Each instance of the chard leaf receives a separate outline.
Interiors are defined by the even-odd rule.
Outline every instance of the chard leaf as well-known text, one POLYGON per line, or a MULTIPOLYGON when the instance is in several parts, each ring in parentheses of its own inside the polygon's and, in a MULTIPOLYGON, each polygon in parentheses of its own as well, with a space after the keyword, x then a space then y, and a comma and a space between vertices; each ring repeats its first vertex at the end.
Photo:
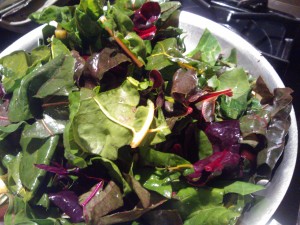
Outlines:
MULTIPOLYGON (((20 178, 25 188, 30 191, 32 195, 27 197, 30 199, 35 193, 44 179, 46 174, 46 170, 41 170, 35 167, 34 164, 44 164, 49 165, 51 161, 57 147, 59 136, 53 136, 46 139, 29 138, 22 135, 20 142, 22 149, 23 156, 20 165, 20 178)), ((31 127, 28 124, 24 129, 25 131, 31 127)))
POLYGON ((97 20, 102 14, 103 16, 103 11, 104 1, 102 0, 81 0, 79 6, 79 8, 92 18, 95 20, 97 20))
POLYGON ((118 149, 123 146, 130 144, 132 148, 137 147, 143 140, 152 122, 154 115, 154 105, 149 99, 148 106, 137 106, 139 102, 139 94, 137 88, 128 81, 125 81, 120 87, 109 91, 98 94, 98 95, 87 89, 81 89, 81 100, 79 109, 73 120, 73 132, 76 142, 84 151, 99 155, 110 160, 115 160, 118 155, 118 149))
POLYGON ((95 53, 90 56, 86 62, 87 69, 88 69, 92 77, 101 80, 104 74, 104 73, 117 66, 124 62, 129 62, 131 61, 125 54, 120 52, 116 49, 110 48, 105 48, 99 53, 95 53))
POLYGON ((152 192, 150 199, 150 206, 144 209, 140 203, 131 210, 119 212, 105 216, 100 218, 97 216, 96 218, 98 223, 96 224, 114 224, 126 222, 138 219, 139 218, 144 214, 149 211, 161 205, 165 202, 166 202, 166 199, 153 193, 152 192))
POLYGON ((147 58, 146 70, 160 70, 166 67, 173 65, 172 58, 182 57, 182 55, 179 51, 177 47, 177 42, 176 38, 169 38, 164 40, 157 43, 154 48, 151 55, 147 58))
POLYGON ((45 114, 43 119, 38 119, 38 120, 25 130, 24 130, 22 134, 24 137, 31 138, 47 138, 51 136, 53 136, 57 134, 62 134, 64 131, 67 121, 61 120, 56 120, 49 116, 45 114))
POLYGON ((10 121, 17 122, 29 119, 41 113, 41 103, 39 99, 34 98, 34 96, 41 88, 41 92, 40 96, 44 96, 48 94, 53 94, 60 93, 64 92, 64 94, 69 93, 66 91, 70 91, 70 82, 74 82, 71 80, 64 80, 64 85, 59 84, 58 83, 58 87, 54 86, 50 87, 58 80, 55 79, 51 80, 51 78, 61 78, 65 75, 71 75, 66 73, 74 69, 74 59, 70 56, 65 56, 61 55, 61 56, 55 58, 43 66, 38 68, 25 76, 22 80, 20 86, 14 90, 13 96, 9 108, 9 113, 8 113, 10 121), (45 89, 48 86, 50 89, 49 90, 45 89), (69 85, 67 87, 63 86, 65 85, 69 85), (43 84, 47 84, 44 87, 43 84))
POLYGON ((74 82, 73 78, 74 74, 75 59, 73 57, 69 56, 65 55, 67 56, 61 56, 59 57, 64 59, 62 63, 58 68, 54 68, 54 73, 49 78, 39 89, 35 96, 35 97, 39 98, 43 98, 51 95, 68 96, 70 92, 74 89, 74 82))
POLYGON ((127 194, 132 191, 132 190, 128 183, 124 178, 121 171, 120 170, 116 164, 112 161, 105 158, 100 157, 96 157, 90 160, 94 163, 94 161, 98 161, 99 160, 102 165, 107 169, 108 173, 114 182, 120 185, 122 185, 123 189, 122 190, 124 194, 127 194))
POLYGON ((164 167, 162 168, 169 167, 175 167, 178 165, 185 165, 190 164, 190 162, 183 158, 175 154, 157 151, 151 148, 145 148, 140 148, 139 154, 140 152, 141 161, 144 165, 156 167, 164 167))
POLYGON ((210 65, 210 66, 214 66, 221 52, 221 47, 218 41, 211 33, 208 29, 205 29, 195 49, 189 53, 188 54, 187 56, 192 58, 197 59, 210 65))
POLYGON ((84 218, 85 218, 92 224, 103 224, 105 223, 100 223, 102 217, 115 210, 123 206, 123 201, 122 194, 119 188, 114 182, 110 181, 108 185, 106 186, 104 190, 99 189, 98 191, 95 186, 88 192, 80 196, 80 203, 83 204, 89 197, 92 194, 96 191, 96 192, 89 202, 87 202, 87 203, 84 210, 84 218))
POLYGON ((179 7, 180 9, 181 3, 178 1, 165 1, 167 2, 162 2, 160 5, 161 9, 161 13, 160 20, 162 21, 166 21, 179 7))
POLYGON ((251 194, 258 191, 265 189, 265 187, 258 185, 247 182, 237 181, 235 181, 235 182, 229 185, 224 187, 224 192, 225 194, 230 193, 236 193, 244 196, 250 194, 251 194))

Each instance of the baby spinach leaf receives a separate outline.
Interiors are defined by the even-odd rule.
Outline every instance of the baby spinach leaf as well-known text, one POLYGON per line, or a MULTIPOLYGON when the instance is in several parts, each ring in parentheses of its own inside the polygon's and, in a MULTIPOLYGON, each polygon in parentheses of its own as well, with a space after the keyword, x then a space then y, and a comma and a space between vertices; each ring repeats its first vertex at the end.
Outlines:
POLYGON ((50 58, 50 50, 48 46, 41 45, 33 49, 30 53, 30 64, 31 68, 35 67, 36 65, 40 63, 44 64, 48 62, 50 58))
POLYGON ((183 188, 177 193, 176 198, 179 201, 173 202, 173 207, 179 210, 180 213, 184 220, 184 224, 200 224, 223 225, 228 225, 232 220, 236 220, 240 215, 240 214, 229 208, 223 207, 223 201, 224 193, 223 189, 211 188, 200 188, 186 187, 188 188, 183 188))
POLYGON ((144 168, 139 170, 135 171, 135 179, 141 183, 145 188, 149 190, 154 191, 165 197, 170 199, 172 197, 173 189, 173 181, 177 181, 180 176, 180 172, 171 173, 165 170, 158 170, 150 168, 144 168))
POLYGON ((24 51, 16 51, 0 59, 0 71, 3 76, 2 79, 2 83, 7 93, 11 93, 14 89, 18 87, 21 78, 22 79, 26 74, 26 72, 30 65, 30 61, 28 53, 24 51))
POLYGON ((198 135, 198 142, 199 140, 198 147, 199 145, 198 149, 199 153, 198 154, 200 159, 203 159, 213 154, 213 147, 207 136, 204 131, 200 130, 197 135, 198 135))
POLYGON ((235 68, 225 72, 219 77, 220 86, 216 90, 232 89, 233 95, 231 98, 223 96, 221 99, 221 109, 222 113, 228 117, 233 119, 237 119, 247 108, 248 102, 248 96, 251 89, 250 84, 248 80, 248 76, 245 71, 241 68, 235 68))
POLYGON ((81 0, 79 6, 79 8, 92 18, 95 20, 99 19, 100 16, 103 15, 103 10, 104 2, 106 1, 102 0, 81 0))
POLYGON ((67 47, 62 41, 58 39, 53 37, 51 41, 51 52, 52 58, 54 58, 62 54, 64 55, 68 55, 70 54, 70 50, 67 47))
POLYGON ((14 132, 21 127, 24 123, 25 122, 19 122, 19 123, 7 125, 8 126, 0 126, 0 141, 1 141, 10 134, 14 132))
POLYGON ((217 39, 211 33, 208 29, 205 29, 195 49, 189 53, 188 52, 188 57, 193 57, 191 58, 197 59, 210 65, 210 66, 214 66, 221 52, 221 47, 217 39))
POLYGON ((250 194, 251 194, 258 191, 265 189, 265 187, 258 185, 247 182, 237 181, 235 181, 235 182, 229 185, 224 187, 224 193, 236 193, 244 196, 250 194))

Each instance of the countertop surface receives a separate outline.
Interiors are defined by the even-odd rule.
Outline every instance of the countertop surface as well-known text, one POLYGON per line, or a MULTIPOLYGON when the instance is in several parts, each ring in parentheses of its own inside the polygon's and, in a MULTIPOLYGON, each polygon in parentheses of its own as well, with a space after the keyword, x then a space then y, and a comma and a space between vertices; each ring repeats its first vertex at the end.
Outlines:
MULTIPOLYGON (((292 181, 284 198, 282 202, 272 218, 278 221, 282 225, 300 225, 300 223, 297 222, 300 199, 300 157, 298 153, 298 157, 296 166, 292 181)), ((293 97, 294 97, 293 104, 296 113, 298 128, 300 124, 300 75, 300 65, 299 61, 300 57, 300 34, 298 34, 296 41, 294 44, 290 57, 290 63, 287 72, 283 75, 284 74, 279 74, 285 85, 293 89, 294 90, 293 97)), ((0 52, 19 38, 24 34, 21 33, 17 33, 4 29, 0 27, 0 52)))

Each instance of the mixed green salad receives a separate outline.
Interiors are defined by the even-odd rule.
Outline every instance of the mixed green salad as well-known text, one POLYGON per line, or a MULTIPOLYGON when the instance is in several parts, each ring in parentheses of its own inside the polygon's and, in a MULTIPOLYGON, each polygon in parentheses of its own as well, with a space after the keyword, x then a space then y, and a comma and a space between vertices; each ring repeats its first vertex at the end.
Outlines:
POLYGON ((220 225, 236 224, 243 213, 259 200, 252 194, 265 188, 257 183, 262 179, 270 180, 275 166, 282 154, 290 123, 291 97, 292 90, 288 88, 277 88, 270 92, 262 78, 255 78, 242 68, 237 66, 237 53, 234 48, 228 56, 223 54, 217 39, 206 29, 194 50, 190 52, 185 52, 184 37, 188 34, 178 26, 180 2, 173 1, 117 0, 111 3, 99 0, 81 0, 78 5, 61 7, 53 6, 31 15, 31 19, 42 24, 47 24, 43 29, 44 38, 39 46, 30 51, 16 51, 0 59, 1 88, 0 143, 0 156, 1 194, 8 206, 4 219, 5 225, 18 224, 60 225, 75 224, 109 224, 220 225), (57 21, 57 26, 49 25, 51 21, 57 21))

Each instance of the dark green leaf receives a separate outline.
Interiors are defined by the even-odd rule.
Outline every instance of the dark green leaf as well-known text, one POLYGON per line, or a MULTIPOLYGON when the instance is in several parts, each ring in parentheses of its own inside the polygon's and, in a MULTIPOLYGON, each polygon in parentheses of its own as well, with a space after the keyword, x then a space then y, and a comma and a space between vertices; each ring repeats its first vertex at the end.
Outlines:
MULTIPOLYGON (((46 139, 36 139, 38 138, 33 139, 28 137, 22 136, 20 143, 21 143, 23 155, 22 159, 20 163, 20 178, 25 188, 31 192, 32 196, 28 196, 28 198, 32 198, 35 193, 44 179, 47 172, 44 170, 39 169, 34 166, 34 164, 44 164, 49 165, 51 161, 57 147, 59 136, 53 136, 46 139)), ((30 129, 30 125, 28 125, 23 129, 26 133, 26 129, 30 129)))
POLYGON ((36 93, 40 90, 39 96, 45 96, 49 94, 68 94, 68 91, 70 91, 71 83, 73 86, 73 77, 71 80, 67 79, 64 80, 64 76, 70 77, 69 71, 72 71, 71 76, 73 76, 74 60, 71 56, 62 56, 57 57, 46 64, 42 67, 38 68, 27 75, 22 79, 20 86, 14 91, 12 99, 10 103, 9 110, 9 119, 13 122, 17 122, 29 119, 33 117, 33 115, 37 116, 41 111, 41 102, 37 99, 33 97, 36 93), (53 87, 54 82, 58 85, 53 87), (58 79, 61 83, 57 84, 58 79), (52 89, 44 89, 47 87, 52 89))
POLYGON ((199 154, 198 154, 200 159, 203 159, 213 154, 213 149, 212 145, 207 136, 201 129, 200 132, 198 134, 198 138, 199 142, 198 147, 199 154))

